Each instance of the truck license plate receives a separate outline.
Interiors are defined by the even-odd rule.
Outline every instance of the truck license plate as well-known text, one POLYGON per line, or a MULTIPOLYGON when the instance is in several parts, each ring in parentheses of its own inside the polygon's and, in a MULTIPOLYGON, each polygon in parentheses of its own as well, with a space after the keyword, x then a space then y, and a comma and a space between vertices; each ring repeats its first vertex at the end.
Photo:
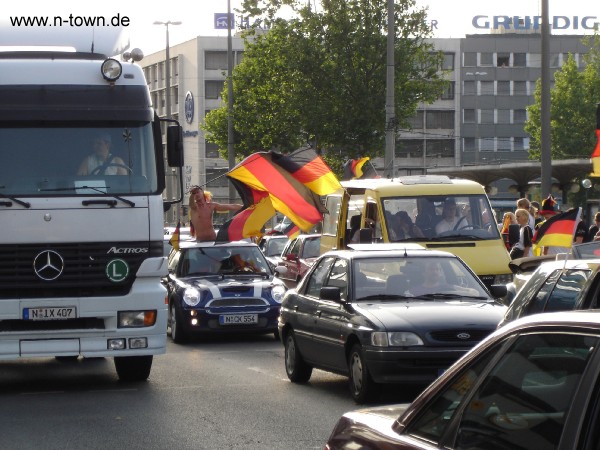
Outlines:
POLYGON ((76 307, 39 307, 37 308, 23 308, 23 320, 63 320, 76 318, 76 307))
POLYGON ((222 325, 237 325, 254 324, 258 323, 258 318, 257 314, 238 314, 234 315, 219 315, 219 323, 222 325))

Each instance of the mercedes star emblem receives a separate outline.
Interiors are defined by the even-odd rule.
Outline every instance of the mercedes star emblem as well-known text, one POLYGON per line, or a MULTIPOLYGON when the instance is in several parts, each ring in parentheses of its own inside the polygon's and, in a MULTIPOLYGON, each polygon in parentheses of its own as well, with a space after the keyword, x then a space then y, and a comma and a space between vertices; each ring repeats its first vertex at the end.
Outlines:
POLYGON ((39 253, 34 259, 33 264, 33 268, 37 276, 42 280, 49 281, 56 279, 61 275, 64 269, 64 260, 60 254, 52 250, 46 250, 39 253))

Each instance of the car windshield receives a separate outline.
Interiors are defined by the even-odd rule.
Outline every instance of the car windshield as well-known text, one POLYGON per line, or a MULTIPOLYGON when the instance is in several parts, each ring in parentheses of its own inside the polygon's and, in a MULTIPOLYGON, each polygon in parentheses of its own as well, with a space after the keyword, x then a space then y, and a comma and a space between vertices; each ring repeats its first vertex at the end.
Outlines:
POLYGON ((272 238, 268 240, 265 246, 265 256, 280 256, 289 238, 285 237, 283 238, 272 238))
POLYGON ((0 127, 0 141, 2 145, 2 163, 0 167, 0 195, 17 197, 46 196, 72 196, 146 194, 156 192, 158 187, 155 151, 151 124, 143 122, 111 123, 98 122, 79 124, 50 123, 46 126, 33 126, 29 123, 0 127))
POLYGON ((459 239, 480 240, 499 239, 499 234, 496 222, 487 197, 484 195, 424 196, 410 197, 390 197, 383 199, 383 211, 390 242, 398 242, 432 240, 455 240, 459 239))
POLYGON ((258 274, 272 274, 268 263, 258 247, 214 246, 216 247, 190 248, 185 250, 181 264, 180 276, 206 275, 258 274))
POLYGON ((382 300, 403 298, 410 299, 443 300, 452 299, 489 300, 490 296, 478 280, 458 258, 452 257, 410 257, 399 258, 382 257, 378 258, 356 258, 354 264, 354 289, 356 301, 378 299, 382 300))

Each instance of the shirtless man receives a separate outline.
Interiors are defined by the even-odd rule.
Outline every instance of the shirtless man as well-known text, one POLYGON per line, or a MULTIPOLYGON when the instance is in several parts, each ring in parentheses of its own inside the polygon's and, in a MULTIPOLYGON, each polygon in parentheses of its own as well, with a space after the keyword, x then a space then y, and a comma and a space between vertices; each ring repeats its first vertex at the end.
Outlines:
POLYGON ((206 192, 199 186, 193 186, 190 191, 189 205, 190 219, 195 232, 196 240, 201 241, 214 241, 216 238, 216 233, 213 226, 213 215, 214 211, 239 211, 244 206, 241 204, 223 204, 212 202, 212 193, 206 192))

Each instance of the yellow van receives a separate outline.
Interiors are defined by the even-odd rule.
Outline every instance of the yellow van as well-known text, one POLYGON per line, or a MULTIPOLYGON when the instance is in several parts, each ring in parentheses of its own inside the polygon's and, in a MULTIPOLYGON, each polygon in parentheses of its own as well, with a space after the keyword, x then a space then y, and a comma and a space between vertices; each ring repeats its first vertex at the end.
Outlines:
POLYGON ((487 286, 508 283, 513 279, 508 265, 510 258, 498 229, 497 222, 484 188, 478 182, 435 175, 420 175, 386 179, 373 179, 342 181, 342 189, 326 197, 327 212, 324 216, 321 241, 321 253, 334 249, 346 248, 353 243, 396 242, 416 242, 427 248, 449 251, 463 259, 487 286))

